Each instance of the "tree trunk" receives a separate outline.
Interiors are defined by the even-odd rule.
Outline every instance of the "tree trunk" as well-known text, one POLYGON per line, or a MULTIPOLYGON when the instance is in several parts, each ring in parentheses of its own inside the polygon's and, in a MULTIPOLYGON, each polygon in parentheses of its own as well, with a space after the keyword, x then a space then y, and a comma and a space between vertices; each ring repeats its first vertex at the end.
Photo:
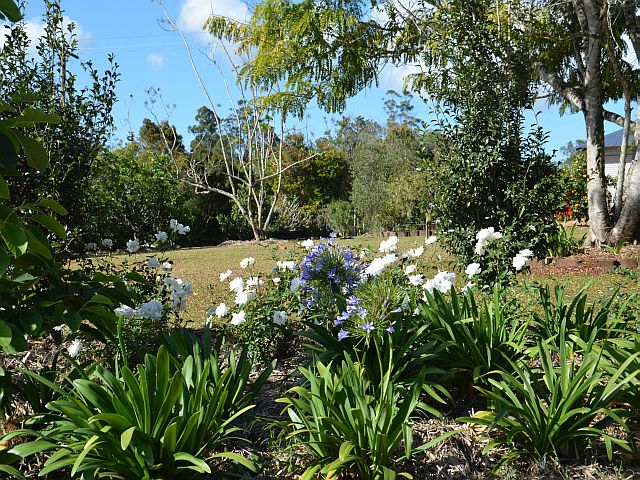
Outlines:
POLYGON ((584 84, 585 88, 584 99, 584 112, 587 138, 586 145, 588 183, 587 184, 590 229, 588 241, 592 244, 599 244, 607 242, 610 230, 610 219, 606 194, 604 170, 604 129, 603 98, 601 82, 602 41, 601 4, 596 0, 586 0, 582 2, 576 1, 576 10, 580 10, 589 35, 586 46, 585 71, 584 84))
MULTIPOLYGON (((640 225, 640 148, 638 148, 640 140, 640 129, 637 128, 634 132, 634 138, 636 146, 634 158, 630 166, 626 187, 626 199, 621 209, 619 218, 611 232, 609 243, 613 244, 617 244, 623 241, 631 241, 638 232, 640 225)), ((638 110, 636 124, 640 118, 640 109, 638 110)))

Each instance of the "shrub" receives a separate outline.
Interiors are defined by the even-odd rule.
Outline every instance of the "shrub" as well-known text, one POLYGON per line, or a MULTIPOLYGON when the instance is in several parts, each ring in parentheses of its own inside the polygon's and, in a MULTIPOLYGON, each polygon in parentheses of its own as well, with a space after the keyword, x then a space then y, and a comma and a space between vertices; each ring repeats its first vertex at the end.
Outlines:
POLYGON ((285 404, 290 423, 286 425, 287 439, 306 446, 313 456, 313 461, 300 478, 310 479, 319 472, 325 477, 338 478, 349 476, 361 479, 395 479, 400 461, 429 448, 457 432, 448 432, 417 448, 413 446, 411 424, 419 405, 423 377, 418 377, 410 388, 399 387, 392 381, 390 371, 385 374, 380 383, 375 383, 368 379, 366 369, 347 355, 340 366, 336 368, 330 364, 316 363, 316 371, 300 368, 308 384, 291 389, 291 395, 277 400, 285 404))
POLYGON ((33 373, 29 374, 60 394, 61 398, 47 405, 54 415, 49 420, 49 428, 39 432, 17 430, 6 436, 7 440, 19 436, 36 435, 38 440, 17 445, 6 453, 23 458, 39 452, 53 452, 44 464, 39 474, 69 469, 72 477, 78 474, 90 478, 115 476, 127 480, 188 478, 195 472, 210 473, 210 468, 205 461, 214 458, 229 458, 251 468, 251 463, 234 452, 220 451, 240 430, 231 423, 253 406, 243 403, 233 404, 243 393, 246 383, 245 365, 238 371, 233 363, 223 372, 218 364, 217 355, 196 361, 192 355, 179 363, 168 354, 166 347, 162 346, 156 356, 147 355, 135 374, 126 365, 116 376, 104 367, 96 367, 96 380, 78 379, 73 381, 71 390, 67 392, 45 378, 33 373), (208 455, 213 449, 219 452, 208 455))
POLYGON ((524 356, 524 348, 527 340, 528 322, 523 322, 511 312, 509 306, 504 304, 503 289, 496 285, 493 291, 493 298, 489 301, 484 299, 482 305, 478 306, 471 291, 460 296, 452 289, 450 302, 437 289, 432 294, 426 293, 427 301, 419 304, 421 316, 428 322, 430 337, 443 346, 444 351, 442 355, 441 362, 449 366, 475 384, 486 385, 498 370, 512 372, 512 365, 520 361, 524 356))
POLYGON ((613 436, 605 429, 614 423, 627 431, 623 418, 628 412, 623 408, 614 406, 622 391, 633 379, 637 372, 631 375, 626 372, 627 366, 637 358, 637 354, 631 357, 610 376, 603 371, 600 355, 593 351, 586 352, 580 361, 566 342, 566 320, 560 327, 558 359, 557 366, 553 362, 554 352, 539 341, 534 359, 541 364, 541 372, 525 364, 512 363, 512 373, 500 371, 500 379, 489 378, 492 390, 477 387, 495 408, 488 412, 478 412, 474 417, 460 419, 471 423, 489 426, 489 433, 497 430, 499 434, 490 441, 485 448, 485 452, 497 446, 509 446, 511 451, 500 460, 499 467, 511 458, 522 456, 543 460, 551 457, 580 456, 580 451, 588 441, 600 438, 604 440, 609 458, 611 460, 613 444, 630 451, 627 441, 613 436))
MULTIPOLYGON (((230 290, 236 298, 209 308, 207 322, 213 330, 225 336, 230 343, 247 345, 255 359, 260 362, 269 362, 274 358, 289 358, 295 351, 295 340, 293 332, 297 317, 296 313, 299 306, 298 298, 291 286, 293 281, 297 282, 297 264, 293 261, 279 261, 268 275, 261 277, 253 274, 252 265, 248 266, 249 278, 245 279, 239 276, 234 277, 230 269, 224 276, 224 281, 233 278, 230 282, 230 290), (233 302, 235 306, 228 306, 233 302)), ((242 262, 251 262, 249 257, 242 262)))
POLYGON ((329 231, 335 232, 341 236, 347 236, 351 234, 354 227, 353 209, 352 204, 344 200, 335 200, 327 205, 322 211, 323 221, 324 224, 329 231))

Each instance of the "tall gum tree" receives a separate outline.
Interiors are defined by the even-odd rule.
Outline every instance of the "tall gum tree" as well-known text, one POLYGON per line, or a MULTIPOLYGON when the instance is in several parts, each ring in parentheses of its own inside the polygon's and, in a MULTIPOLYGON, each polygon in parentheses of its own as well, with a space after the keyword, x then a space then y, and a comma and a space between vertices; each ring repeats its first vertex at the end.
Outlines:
MULTIPOLYGON (((438 22, 443 10, 474 8, 486 17, 498 18, 498 25, 527 35, 514 35, 514 42, 526 37, 526 41, 512 46, 519 56, 530 56, 530 66, 542 85, 551 90, 551 101, 583 113, 587 137, 588 191, 591 244, 614 243, 632 240, 640 224, 640 150, 631 163, 622 203, 615 215, 611 214, 607 198, 604 171, 604 121, 624 126, 624 115, 604 109, 605 102, 622 98, 621 82, 615 78, 608 50, 624 63, 621 69, 631 87, 631 95, 637 105, 639 70, 631 63, 624 60, 627 47, 623 37, 628 36, 636 58, 640 58, 639 2, 635 0, 574 0, 570 2, 481 0, 456 1, 422 0, 307 0, 300 2, 284 0, 264 0, 256 5, 248 23, 234 22, 222 17, 210 17, 205 26, 216 36, 233 41, 241 52, 253 55, 240 72, 246 82, 266 86, 283 81, 288 94, 271 96, 267 100, 289 110, 300 111, 313 99, 328 112, 342 110, 347 99, 365 87, 377 83, 381 70, 389 63, 419 65, 423 70, 409 80, 412 88, 436 97, 447 84, 455 84, 455 73, 449 67, 449 55, 455 55, 449 34, 438 22)), ((483 23, 483 18, 475 14, 469 16, 467 28, 471 31, 483 23)), ((628 126, 639 141, 635 120, 628 126)))

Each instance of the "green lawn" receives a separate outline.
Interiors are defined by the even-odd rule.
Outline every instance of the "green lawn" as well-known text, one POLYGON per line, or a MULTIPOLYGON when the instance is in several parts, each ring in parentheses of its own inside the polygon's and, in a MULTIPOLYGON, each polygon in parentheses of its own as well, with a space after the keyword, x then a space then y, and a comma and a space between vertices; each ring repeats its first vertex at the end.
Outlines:
MULTIPOLYGON (((204 321, 207 309, 212 305, 223 301, 228 303, 234 299, 228 290, 227 282, 219 282, 219 274, 231 268, 235 275, 247 277, 250 271, 240 269, 239 263, 241 259, 251 256, 257 260, 251 274, 256 275, 264 274, 274 267, 277 260, 298 258, 305 252, 295 241, 270 241, 261 243, 249 242, 213 247, 182 249, 166 252, 167 256, 174 262, 174 276, 189 280, 194 288, 194 293, 189 299, 189 305, 184 317, 199 326, 204 321)), ((594 299, 601 298, 618 288, 626 292, 632 293, 638 289, 638 278, 617 273, 610 273, 598 276, 576 275, 565 276, 555 275, 521 275, 522 285, 533 281, 550 285, 565 283, 568 298, 572 296, 583 286, 590 283, 589 298, 594 299)), ((425 253, 418 263, 419 270, 427 276, 432 275, 438 269, 454 270, 453 261, 437 244, 426 246, 425 253)), ((382 237, 363 236, 352 239, 338 240, 343 245, 350 245, 359 249, 368 248, 376 252, 382 237)), ((408 237, 399 239, 399 249, 400 253, 423 244, 423 237, 408 237)), ((459 273, 456 286, 462 287, 467 280, 459 273)))

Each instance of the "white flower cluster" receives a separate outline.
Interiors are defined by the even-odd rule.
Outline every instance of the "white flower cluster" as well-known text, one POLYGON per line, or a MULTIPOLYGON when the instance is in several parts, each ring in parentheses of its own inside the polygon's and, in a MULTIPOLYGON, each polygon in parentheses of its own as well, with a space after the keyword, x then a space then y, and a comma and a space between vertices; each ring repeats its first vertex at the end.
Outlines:
POLYGON ((164 283, 170 291, 170 298, 172 305, 173 312, 181 312, 185 310, 187 305, 187 297, 193 293, 192 285, 186 280, 178 279, 172 276, 168 276, 164 279, 164 283))
POLYGON ((298 268, 296 262, 292 261, 278 261, 275 268, 281 271, 288 271, 286 270, 294 271, 298 268))
POLYGON ((513 266, 517 271, 521 271, 523 267, 528 267, 531 261, 531 257, 533 257, 533 252, 529 249, 524 249, 519 251, 513 259, 513 266))
POLYGON ((155 236, 157 241, 161 243, 166 242, 168 239, 168 234, 164 231, 160 231, 155 234, 155 236))
POLYGON ((381 274, 386 268, 395 263, 400 259, 394 254, 390 253, 382 257, 373 259, 371 263, 365 268, 364 274, 367 276, 377 276, 381 274))
POLYGON ((470 264, 466 267, 465 272, 468 276, 469 279, 473 278, 476 275, 482 272, 482 269, 479 263, 474 262, 470 264))
POLYGON ((112 239, 108 238, 106 238, 101 241, 102 246, 106 248, 110 248, 113 246, 113 242, 112 239))
POLYGON ((126 319, 130 319, 135 317, 142 318, 146 318, 154 320, 160 320, 164 312, 163 304, 157 300, 151 300, 141 305, 139 308, 135 309, 127 305, 122 304, 114 310, 115 315, 126 319))
POLYGON ((381 242, 379 248, 379 253, 392 253, 397 252, 398 248, 398 237, 394 235, 388 238, 388 239, 381 242))
POLYGON ((169 226, 172 231, 176 231, 177 233, 181 235, 185 235, 190 232, 190 228, 189 226, 185 226, 177 221, 176 219, 171 219, 169 225, 169 226))
POLYGON ((486 252, 487 247, 497 240, 502 239, 502 234, 495 231, 494 227, 490 227, 480 230, 476 235, 477 241, 475 247, 475 253, 478 255, 483 256, 486 252))
POLYGON ((434 244, 437 240, 437 238, 435 235, 431 235, 425 239, 425 244, 428 245, 434 244))
POLYGON ((300 245, 306 249, 309 250, 313 248, 314 246, 314 241, 311 239, 307 239, 307 240, 300 242, 300 245))
POLYGON ((422 287, 430 293, 433 293, 434 290, 438 290, 442 293, 449 293, 453 285, 453 283, 457 275, 453 272, 439 271, 433 279, 427 280, 422 287))
POLYGON ((425 250, 423 246, 421 246, 415 249, 409 250, 403 254, 403 258, 412 259, 419 258, 423 254, 425 250))
POLYGON ((243 269, 247 269, 245 268, 252 267, 255 263, 255 258, 253 257, 249 257, 242 259, 240 262, 240 267, 243 269))

